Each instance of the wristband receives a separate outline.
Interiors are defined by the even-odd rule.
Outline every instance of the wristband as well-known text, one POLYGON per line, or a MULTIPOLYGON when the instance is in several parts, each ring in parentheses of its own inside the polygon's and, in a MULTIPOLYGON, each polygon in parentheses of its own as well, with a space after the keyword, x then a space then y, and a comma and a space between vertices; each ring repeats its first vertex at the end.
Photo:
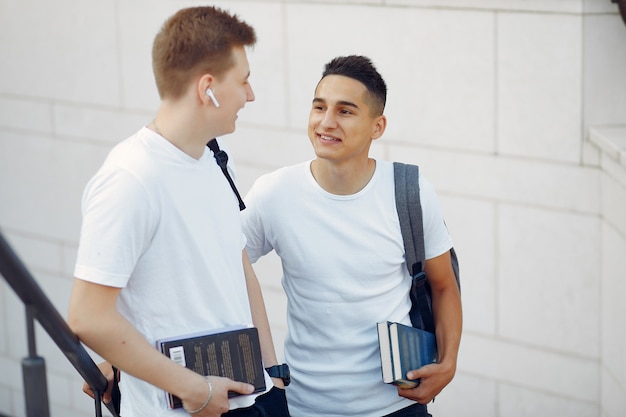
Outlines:
POLYGON ((198 408, 194 410, 190 410, 186 408, 183 405, 183 408, 187 413, 192 414, 196 414, 203 410, 209 403, 212 398, 213 394, 213 391, 211 383, 207 375, 206 379, 209 389, 209 393, 207 398, 203 405, 198 408))

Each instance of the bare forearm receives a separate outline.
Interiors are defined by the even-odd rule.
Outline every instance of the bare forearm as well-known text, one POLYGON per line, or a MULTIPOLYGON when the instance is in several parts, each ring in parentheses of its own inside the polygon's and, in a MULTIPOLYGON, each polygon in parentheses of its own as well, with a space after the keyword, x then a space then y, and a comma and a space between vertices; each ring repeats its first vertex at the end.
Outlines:
POLYGON ((254 326, 258 329, 262 351, 264 365, 267 367, 277 364, 277 360, 273 343, 271 332, 260 285, 254 272, 244 251, 244 267, 246 278, 246 282, 253 321, 254 326))
POLYGON ((460 343, 462 328, 462 313, 460 297, 457 287, 450 287, 438 293, 433 293, 433 308, 435 320, 436 334, 439 356, 439 363, 445 364, 452 367, 452 371, 456 369, 456 365, 460 343))
MULTIPOLYGON (((177 396, 183 400, 193 404, 202 403, 207 395, 208 387, 203 377, 173 362, 153 348, 146 340, 116 309, 116 302, 120 289, 98 285, 76 279, 71 296, 68 320, 71 329, 76 333, 80 340, 112 364, 125 372, 177 396)), ((223 402, 227 404, 225 392, 223 402)))
POLYGON ((278 363, 272 337, 261 288, 257 278, 244 251, 243 257, 244 263, 244 269, 246 277, 246 282, 253 321, 254 326, 258 329, 262 352, 263 361, 265 367, 269 367, 278 363))
POLYGON ((452 367, 452 371, 455 371, 462 328, 462 310, 459 290, 451 263, 450 252, 445 252, 444 254, 426 261, 425 269, 432 291, 432 302, 439 356, 439 363, 452 367))
POLYGON ((109 362, 126 373, 134 376, 168 392, 185 397, 190 395, 186 392, 194 390, 193 384, 203 383, 194 380, 199 376, 173 362, 153 348, 137 330, 122 316, 116 311, 110 311, 106 313, 94 314, 88 311, 75 308, 70 311, 70 326, 80 340, 109 362))
POLYGON ((438 363, 423 366, 419 369, 408 372, 407 376, 411 379, 420 379, 422 383, 416 388, 404 390, 399 389, 399 395, 417 401, 423 404, 427 404, 452 381, 456 372, 457 360, 462 328, 462 315, 460 295, 450 261, 450 254, 447 252, 426 262, 425 268, 432 291, 432 301, 438 352, 438 363))

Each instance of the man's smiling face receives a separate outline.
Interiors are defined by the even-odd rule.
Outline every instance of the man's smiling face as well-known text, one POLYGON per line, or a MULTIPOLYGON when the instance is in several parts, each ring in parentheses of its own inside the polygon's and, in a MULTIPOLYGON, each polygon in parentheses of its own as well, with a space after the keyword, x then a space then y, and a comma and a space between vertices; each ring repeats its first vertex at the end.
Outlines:
POLYGON ((365 86, 357 80, 342 75, 330 75, 323 78, 319 83, 316 89, 309 117, 308 135, 318 158, 339 162, 361 157, 367 158, 372 139, 376 138, 376 127, 379 116, 373 116, 370 96, 365 86))

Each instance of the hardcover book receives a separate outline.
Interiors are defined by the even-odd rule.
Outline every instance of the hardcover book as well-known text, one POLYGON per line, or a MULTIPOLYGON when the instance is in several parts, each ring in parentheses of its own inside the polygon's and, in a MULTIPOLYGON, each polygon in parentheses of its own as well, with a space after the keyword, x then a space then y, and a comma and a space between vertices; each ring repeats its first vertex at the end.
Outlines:
MULTIPOLYGON (((255 386, 255 392, 265 391, 266 387, 258 332, 256 328, 239 326, 214 330, 209 332, 197 333, 162 339, 156 341, 156 346, 159 351, 177 363, 205 376, 209 375, 226 377, 236 381, 245 382, 255 386)), ((170 408, 182 408, 182 402, 178 397, 166 392, 170 408)), ((241 394, 230 392, 229 397, 241 394)))
POLYGON ((377 323, 383 382, 393 384, 405 388, 413 388, 419 385, 419 380, 410 380, 406 378, 407 371, 414 370, 428 364, 435 363, 437 359, 436 339, 434 334, 424 330, 394 322, 387 322, 377 323))

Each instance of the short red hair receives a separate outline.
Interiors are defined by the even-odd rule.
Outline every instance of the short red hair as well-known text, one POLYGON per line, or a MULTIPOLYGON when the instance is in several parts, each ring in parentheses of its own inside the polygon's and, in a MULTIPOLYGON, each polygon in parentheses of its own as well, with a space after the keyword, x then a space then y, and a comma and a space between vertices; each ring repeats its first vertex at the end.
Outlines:
POLYGON ((194 78, 205 73, 210 73, 217 77, 221 75, 233 66, 232 48, 242 46, 253 46, 256 42, 256 35, 254 29, 236 16, 216 7, 207 6, 182 9, 168 19, 156 36, 153 44, 152 55, 153 70, 158 91, 161 98, 180 98, 184 93, 190 81, 194 78))

